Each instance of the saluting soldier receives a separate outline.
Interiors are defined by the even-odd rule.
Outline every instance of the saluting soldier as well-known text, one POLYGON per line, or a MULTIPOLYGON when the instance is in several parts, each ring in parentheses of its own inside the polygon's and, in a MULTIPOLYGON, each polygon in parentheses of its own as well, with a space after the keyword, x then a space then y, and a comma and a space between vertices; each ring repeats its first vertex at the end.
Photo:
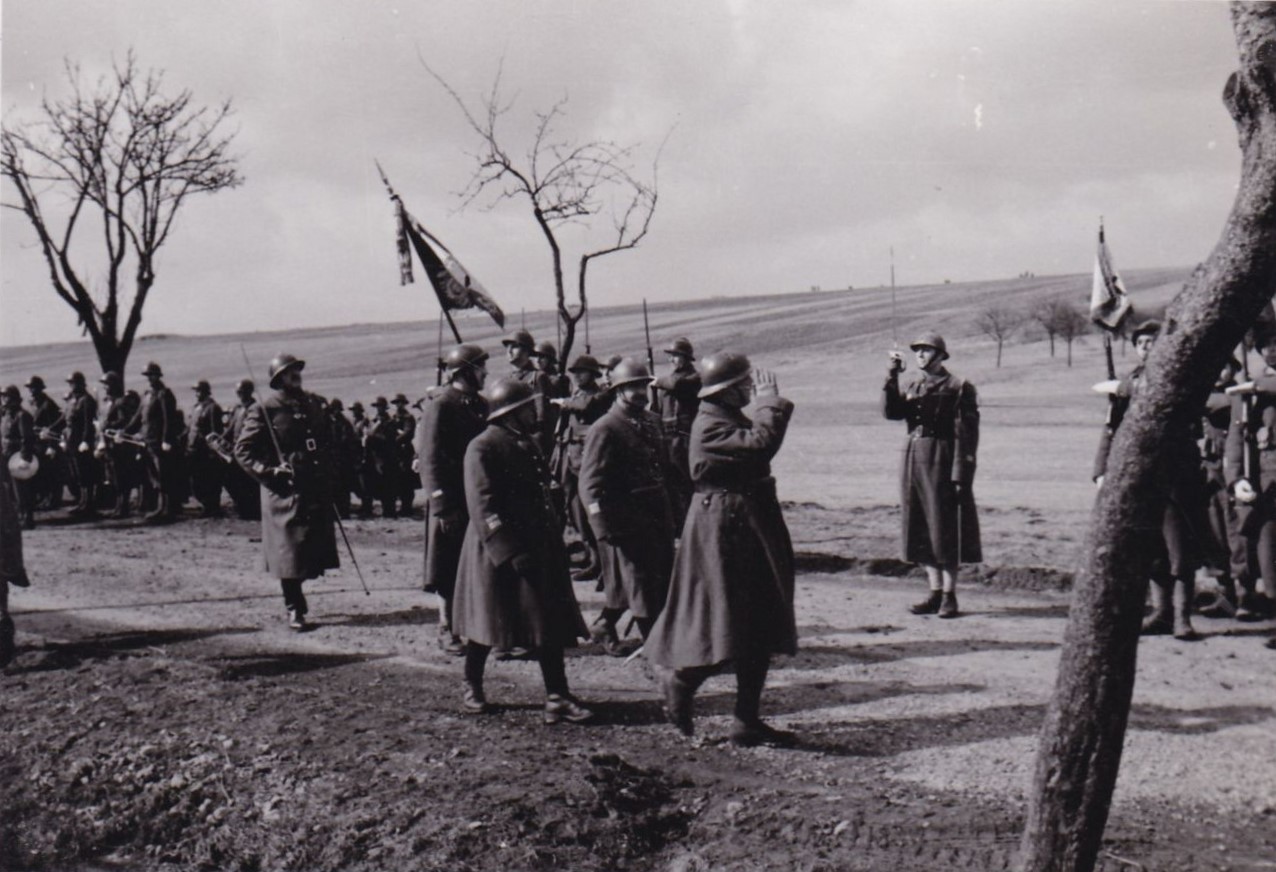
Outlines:
MULTIPOLYGON (((1164 487, 1165 507, 1160 531, 1153 536, 1149 571, 1154 611, 1144 620, 1141 632, 1146 635, 1173 634, 1175 638, 1186 641, 1198 638, 1191 622, 1196 572, 1202 563, 1206 529, 1204 480, 1201 474, 1201 456, 1191 424, 1179 424, 1169 433, 1160 481, 1164 487)), ((1092 476, 1097 486, 1102 487, 1112 440, 1130 404, 1142 388, 1145 365, 1161 329, 1160 321, 1147 320, 1133 328, 1131 338, 1139 363, 1117 385, 1108 421, 1102 433, 1092 476)))
POLYGON ((61 507, 65 474, 63 453, 61 449, 61 432, 65 421, 63 413, 56 402, 46 393, 46 385, 41 375, 33 375, 24 386, 28 389, 31 404, 30 413, 33 420, 39 452, 41 456, 40 466, 31 484, 34 500, 38 507, 54 509, 61 507))
POLYGON ((265 569, 279 579, 291 629, 306 630, 308 609, 302 582, 324 575, 325 571, 339 566, 334 529, 333 482, 334 455, 324 398, 303 390, 302 372, 306 362, 290 354, 280 354, 271 361, 269 372, 270 395, 249 407, 234 448, 237 462, 261 483, 263 546, 265 569))
POLYGON ((104 387, 104 397, 100 405, 100 423, 96 455, 106 468, 106 477, 113 491, 114 501, 112 517, 123 518, 130 514, 131 496, 134 489, 140 486, 145 476, 146 460, 143 447, 138 444, 136 436, 141 426, 139 411, 141 399, 137 391, 125 390, 119 372, 107 371, 99 381, 104 387))
POLYGON ((479 345, 463 344, 450 349, 444 356, 447 383, 431 392, 425 401, 416 431, 415 445, 423 488, 426 493, 423 589, 440 597, 438 644, 447 653, 457 655, 464 653, 463 643, 454 630, 454 599, 461 548, 469 520, 465 497, 464 460, 468 444, 486 427, 486 402, 480 393, 485 383, 488 355, 479 345))
POLYGON ((794 654, 798 645, 794 609, 794 562, 790 536, 777 498, 770 462, 781 448, 794 407, 792 402, 780 396, 774 374, 753 370, 746 356, 723 350, 703 359, 701 398, 703 402, 692 427, 689 452, 691 474, 695 488, 675 560, 667 601, 645 644, 645 656, 659 668, 668 717, 685 736, 693 734, 693 693, 709 676, 733 665, 738 685, 731 741, 740 746, 792 744, 796 737, 762 722, 759 707, 772 654, 794 654), (741 411, 757 393, 753 420, 741 411))
POLYGON ((659 416, 647 409, 651 377, 645 365, 628 358, 615 367, 609 392, 614 398, 610 409, 588 429, 579 476, 580 500, 585 504, 589 522, 598 540, 606 600, 600 619, 599 639, 609 654, 624 654, 615 625, 628 608, 645 640, 664 606, 673 562, 674 512, 667 486, 670 462, 659 416))
POLYGON ((395 411, 392 417, 395 428, 395 445, 398 475, 396 482, 396 493, 399 504, 399 515, 411 516, 415 499, 415 491, 421 488, 420 476, 413 470, 415 432, 417 423, 416 419, 408 409, 409 401, 403 393, 397 393, 392 401, 395 411))
POLYGON ((700 405, 698 394, 701 387, 701 378, 694 366, 695 357, 693 346, 687 338, 681 336, 663 350, 671 364, 671 372, 655 381, 654 404, 653 410, 661 416, 674 474, 668 483, 675 510, 675 525, 679 532, 692 496, 688 456, 690 430, 700 405))
POLYGON ((1264 372, 1237 391, 1225 452, 1224 473, 1230 489, 1236 498, 1240 530, 1245 539, 1250 562, 1262 579, 1265 595, 1254 594, 1241 599, 1236 617, 1247 620, 1264 619, 1276 614, 1276 331, 1257 336, 1256 346, 1264 362, 1264 372), (1242 408, 1241 403, 1249 403, 1249 409, 1242 408))
POLYGON ((956 618, 959 614, 956 590, 960 563, 976 563, 982 560, 980 532, 972 488, 979 440, 979 409, 975 386, 948 371, 943 362, 949 357, 943 337, 933 331, 921 335, 910 344, 919 372, 903 389, 898 380, 904 366, 901 354, 892 351, 889 371, 883 390, 883 411, 887 420, 905 420, 908 430, 901 473, 902 559, 924 566, 930 590, 927 598, 909 608, 916 615, 937 614, 941 618, 956 618))
POLYGON ((384 396, 377 396, 371 405, 375 414, 369 421, 364 433, 364 445, 368 456, 370 477, 374 496, 381 501, 383 518, 397 518, 397 506, 399 491, 399 457, 397 441, 398 428, 393 418, 388 412, 389 404, 384 396))
POLYGON ((201 506, 202 517, 216 517, 221 515, 221 498, 224 461, 213 449, 210 438, 215 442, 220 440, 224 431, 222 407, 212 398, 210 383, 206 380, 199 380, 192 387, 196 397, 189 414, 186 435, 186 445, 191 491, 201 506))
POLYGON ((174 395, 163 381, 163 372, 158 363, 151 361, 141 373, 148 379, 149 387, 142 395, 139 409, 140 435, 147 447, 148 490, 154 497, 154 507, 146 516, 147 521, 171 520, 177 517, 180 505, 178 477, 181 471, 181 465, 177 452, 182 425, 174 395))
POLYGON ((552 464, 563 494, 566 518, 578 536, 584 552, 584 565, 572 573, 574 582, 599 578, 601 570, 596 540, 580 497, 578 484, 585 439, 591 425, 608 410, 612 398, 597 384, 603 369, 593 355, 581 354, 568 369, 573 385, 571 396, 552 401, 558 406, 564 422, 559 428, 559 435, 552 464))
POLYGON ((553 407, 548 402, 555 395, 551 377, 534 365, 533 356, 536 347, 532 336, 527 330, 517 330, 502 340, 511 368, 511 376, 533 388, 533 406, 536 417, 535 439, 544 457, 549 457, 553 447, 554 435, 550 411, 553 407))
MULTIPOLYGON (((12 458, 18 456, 29 464, 36 460, 37 444, 33 417, 22 405, 21 393, 16 385, 8 385, 3 390, 3 412, 0 416, 0 445, 6 470, 12 458)), ((32 478, 19 479, 14 477, 10 482, 16 510, 24 528, 29 530, 35 527, 34 509, 35 497, 32 478)))
MULTIPOLYGON (((236 462, 229 465, 227 469, 226 487, 234 505, 237 516, 245 520, 259 520, 261 516, 261 491, 259 483, 236 462)), ((225 441, 233 453, 249 410, 256 405, 254 381, 245 377, 236 386, 237 403, 231 409, 225 431, 225 441)))
POLYGON ((490 711, 483 689, 485 665, 492 647, 534 649, 546 689, 545 723, 588 721, 593 713, 571 695, 565 671, 564 650, 588 635, 571 585, 567 557, 549 498, 548 470, 536 441, 537 425, 534 389, 516 378, 505 377, 488 392, 488 426, 468 444, 463 464, 468 524, 461 551, 454 604, 454 632, 466 640, 464 711, 478 714, 490 711))
POLYGON ((337 458, 336 483, 336 504, 339 515, 343 519, 349 518, 351 513, 352 494, 357 488, 357 466, 360 453, 359 439, 352 423, 344 413, 344 403, 338 398, 333 398, 329 403, 327 409, 334 442, 334 450, 337 458))
POLYGON ((72 511, 73 515, 86 516, 96 513, 96 490, 98 471, 93 452, 97 439, 97 428, 98 405, 96 399, 87 392, 85 375, 75 370, 66 380, 70 387, 70 394, 64 411, 65 423, 62 435, 63 448, 69 460, 74 482, 78 493, 77 503, 72 511))

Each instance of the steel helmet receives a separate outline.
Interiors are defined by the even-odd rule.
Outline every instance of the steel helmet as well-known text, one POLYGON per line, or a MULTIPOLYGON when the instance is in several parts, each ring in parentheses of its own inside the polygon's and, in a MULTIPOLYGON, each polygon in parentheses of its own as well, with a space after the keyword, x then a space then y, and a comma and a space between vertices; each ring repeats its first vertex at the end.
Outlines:
POLYGON ((236 388, 236 393, 241 396, 248 394, 249 395, 255 391, 255 383, 250 379, 245 378, 239 382, 236 388))
POLYGON ((695 361, 692 343, 686 337, 679 337, 672 342, 669 347, 664 349, 666 354, 673 354, 682 355, 690 361, 695 361))
POLYGON ((515 378, 507 377, 499 380, 487 391, 486 396, 489 406, 488 420, 493 421, 518 408, 534 401, 535 395, 530 385, 515 378))
POLYGON ((281 353, 271 361, 268 372, 270 388, 279 388, 278 378, 284 373, 293 369, 300 371, 305 368, 305 361, 287 353, 281 353))
POLYGON ((387 409, 389 404, 384 396, 377 396, 370 405, 374 408, 381 409, 387 409))
POLYGON ((119 373, 115 371, 106 371, 99 380, 99 383, 106 385, 122 385, 122 379, 119 373))
POLYGON ((20 481, 26 481, 31 479, 38 473, 40 466, 38 458, 34 455, 28 460, 23 459, 21 453, 15 453, 8 459, 8 466, 9 472, 13 479, 20 481))
POLYGON ((544 341, 536 345, 532 353, 535 356, 557 362, 557 354, 556 349, 553 343, 548 341, 544 341))
POLYGON ((531 334, 525 330, 517 330, 501 341, 504 346, 516 346, 524 348, 530 352, 535 351, 535 344, 531 334))
POLYGON ((476 368, 485 364, 490 356, 481 347, 471 344, 460 344, 448 350, 443 359, 443 363, 447 368, 455 370, 465 367, 476 368))
POLYGON ((909 345, 910 350, 915 350, 921 347, 929 347, 935 349, 940 354, 942 359, 947 359, 949 355, 946 349, 946 344, 944 339, 938 332, 932 331, 927 331, 916 337, 909 345))
POLYGON ((201 393, 211 393, 211 386, 208 380, 199 380, 192 386, 192 390, 201 393))
POLYGON ((588 354, 580 354, 568 369, 569 372, 585 371, 594 373, 597 377, 602 375, 602 367, 596 358, 588 354))
POLYGON ((719 351, 708 356, 701 361, 702 387, 697 395, 701 398, 710 397, 734 385, 749 379, 753 373, 748 356, 727 351, 719 351))
POLYGON ((1150 335, 1157 338, 1162 328, 1161 322, 1155 319, 1148 319, 1135 326, 1131 332, 1130 339, 1133 344, 1142 335, 1150 335))
POLYGON ((329 401, 329 410, 336 412, 340 412, 344 410, 344 402, 339 398, 334 398, 329 401))
POLYGON ((75 371, 70 374, 66 380, 67 384, 82 386, 86 386, 86 379, 84 375, 81 371, 75 371))
POLYGON ((611 370, 611 381, 609 387, 613 390, 624 385, 638 382, 649 383, 653 380, 645 364, 637 361, 632 358, 624 358, 611 370))

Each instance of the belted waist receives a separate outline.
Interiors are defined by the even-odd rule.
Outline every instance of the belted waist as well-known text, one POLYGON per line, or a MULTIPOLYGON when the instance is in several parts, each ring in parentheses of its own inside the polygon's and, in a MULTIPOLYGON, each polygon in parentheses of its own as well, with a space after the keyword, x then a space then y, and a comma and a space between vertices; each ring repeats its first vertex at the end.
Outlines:
POLYGON ((769 496, 774 497, 776 492, 776 482, 774 477, 769 476, 752 481, 713 484, 702 482, 697 482, 694 487, 695 494, 711 494, 718 493, 735 494, 747 496, 769 496))
POLYGON ((954 433, 942 431, 936 428, 923 425, 916 425, 910 430, 909 435, 911 439, 930 438, 944 438, 949 439, 954 438, 954 433))

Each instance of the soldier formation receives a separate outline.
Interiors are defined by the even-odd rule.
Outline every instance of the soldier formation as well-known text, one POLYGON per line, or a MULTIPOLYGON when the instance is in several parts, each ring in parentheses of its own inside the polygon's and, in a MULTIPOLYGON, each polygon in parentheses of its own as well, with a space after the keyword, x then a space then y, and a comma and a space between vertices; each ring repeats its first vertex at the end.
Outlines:
MULTIPOLYGON (((545 722, 587 722, 594 714, 570 692, 563 652, 587 639, 612 656, 643 656, 660 689, 669 721, 692 736, 694 692, 710 675, 733 670, 738 687, 731 741, 742 746, 792 744, 794 737, 761 721, 760 702, 772 655, 796 651, 793 550, 770 469, 794 411, 770 373, 754 369, 746 356, 722 350, 697 362, 691 341, 680 337, 664 348, 671 369, 659 378, 637 359, 581 354, 563 368, 554 347, 519 329, 502 341, 510 370, 488 386, 489 354, 477 345, 459 344, 443 356, 440 385, 414 404, 402 393, 345 407, 302 389, 305 361, 283 353, 271 362, 266 396, 245 378, 229 411, 218 405, 206 380, 193 384, 194 403, 183 413, 156 362, 146 365, 147 391, 125 391, 118 373, 104 374, 100 402, 89 393, 83 373, 71 373, 64 407, 52 402, 39 375, 28 380, 29 411, 17 386, 5 387, 0 431, 5 457, 5 537, 34 526, 39 509, 58 507, 69 491, 75 516, 127 516, 137 507, 149 522, 171 521, 192 497, 205 517, 221 516, 224 489, 238 517, 261 519, 265 569, 279 581, 290 627, 308 629, 304 582, 340 565, 336 534, 344 517, 414 517, 417 489, 424 497, 423 589, 439 598, 438 646, 464 660, 462 709, 475 715, 491 711, 482 679, 489 656, 535 658, 545 680, 545 722), (571 582, 595 583, 605 602, 592 627, 583 617, 571 582)), ((1199 423, 1172 434, 1164 522, 1150 542, 1153 609, 1142 630, 1191 640, 1196 571, 1204 566, 1217 574, 1219 594, 1204 613, 1245 619, 1270 617, 1276 592, 1276 335, 1258 338, 1265 373, 1238 383, 1239 361, 1223 370, 1199 423)), ((883 394, 883 414, 908 426, 901 475, 901 557, 924 568, 929 592, 910 612, 956 619, 959 565, 983 561, 974 491, 980 420, 976 388, 944 366, 949 356, 944 337, 930 331, 910 342, 917 373, 903 381, 904 355, 892 352, 883 394)), ((1111 438, 1141 384, 1142 365, 1160 330, 1148 321, 1131 333, 1139 365, 1114 387, 1093 476, 1102 487, 1111 438)), ((13 655, 6 585, 0 624, 0 654, 13 655)), ((5 571, 12 584, 25 582, 8 552, 5 571)))

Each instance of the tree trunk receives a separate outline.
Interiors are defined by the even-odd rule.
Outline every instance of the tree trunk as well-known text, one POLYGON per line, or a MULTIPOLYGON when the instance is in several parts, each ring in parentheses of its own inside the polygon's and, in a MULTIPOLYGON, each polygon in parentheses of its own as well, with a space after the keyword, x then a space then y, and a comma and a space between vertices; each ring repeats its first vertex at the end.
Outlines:
POLYGON ((1050 355, 1052 359, 1056 356, 1055 334, 1051 333, 1049 335, 1050 355))
POLYGON ((996 368, 1000 368, 1002 359, 1002 354, 1003 342, 999 338, 997 345, 996 368))
POLYGON ((1147 586, 1148 532, 1158 535, 1164 504, 1158 485, 1167 435, 1197 418, 1215 376, 1276 287, 1276 3, 1246 3, 1230 7, 1241 66, 1229 81, 1223 97, 1237 125, 1243 156, 1242 178, 1228 223, 1202 274, 1193 278, 1168 308, 1164 328, 1147 363, 1145 389, 1136 397, 1115 436, 1105 482, 1097 500, 1083 552, 1087 557, 1076 581, 1055 691, 1042 729, 1032 793, 1021 844, 1022 872, 1092 871, 1101 843, 1118 771, 1135 678, 1138 635, 1147 586))
POLYGON ((1072 350, 1073 342, 1070 338, 1067 342, 1067 364, 1068 368, 1071 368, 1073 363, 1072 350))

